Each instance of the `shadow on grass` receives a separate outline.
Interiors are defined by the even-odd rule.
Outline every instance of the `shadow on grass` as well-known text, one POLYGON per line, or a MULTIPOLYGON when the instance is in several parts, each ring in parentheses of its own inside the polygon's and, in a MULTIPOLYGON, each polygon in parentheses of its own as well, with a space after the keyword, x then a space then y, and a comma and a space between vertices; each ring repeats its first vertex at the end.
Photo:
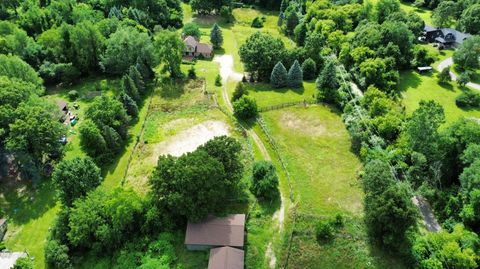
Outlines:
POLYGON ((430 77, 434 76, 434 73, 423 74, 419 74, 414 71, 411 70, 407 71, 401 72, 399 84, 398 88, 400 93, 408 91, 410 88, 414 89, 419 87, 422 82, 422 80, 421 76, 425 76, 430 77))
POLYGON ((302 96, 305 91, 304 85, 300 88, 291 88, 287 87, 283 88, 273 88, 273 86, 269 84, 265 83, 246 83, 247 88, 249 91, 258 92, 269 92, 286 93, 290 91, 302 96))
POLYGON ((0 187, 0 193, 4 196, 0 200, 2 203, 2 208, 5 212, 9 220, 16 224, 21 225, 27 223, 31 220, 39 218, 47 211, 55 206, 56 202, 56 193, 53 184, 48 180, 41 183, 35 186, 28 180, 20 180, 14 181, 13 179, 9 182, 4 181, 0 187))

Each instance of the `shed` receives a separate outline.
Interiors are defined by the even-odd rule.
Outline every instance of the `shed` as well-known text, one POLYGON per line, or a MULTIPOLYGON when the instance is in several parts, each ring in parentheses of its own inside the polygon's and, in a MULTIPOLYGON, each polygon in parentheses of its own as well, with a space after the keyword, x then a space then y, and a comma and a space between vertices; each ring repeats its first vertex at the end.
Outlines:
POLYGON ((210 249, 210 254, 208 266, 208 269, 244 269, 244 251, 239 249, 228 247, 222 247, 218 248, 210 249))
POLYGON ((244 244, 245 228, 245 214, 235 214, 220 218, 212 216, 207 217, 206 219, 197 223, 188 222, 187 227, 185 241, 186 249, 193 250, 206 250, 215 247, 220 247, 227 246, 239 248, 243 248, 244 244))
POLYGON ((57 105, 61 112, 62 111, 65 115, 68 111, 68 105, 66 101, 60 100, 58 102, 57 100, 57 105))

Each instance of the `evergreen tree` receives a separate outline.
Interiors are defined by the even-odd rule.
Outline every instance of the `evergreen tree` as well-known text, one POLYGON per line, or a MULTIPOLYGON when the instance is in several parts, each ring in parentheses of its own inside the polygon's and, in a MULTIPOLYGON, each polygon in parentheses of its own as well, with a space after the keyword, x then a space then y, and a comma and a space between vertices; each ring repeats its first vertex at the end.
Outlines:
POLYGON ((212 43, 214 48, 221 48, 221 47, 223 43, 223 36, 221 28, 215 23, 211 31, 210 38, 211 43, 212 43))
POLYGON ((438 78, 439 82, 445 84, 449 83, 452 79, 450 73, 450 69, 449 67, 445 67, 438 75, 438 78))
POLYGON ((278 62, 273 69, 271 74, 270 81, 272 85, 276 88, 281 88, 287 86, 287 71, 283 64, 280 62, 278 62))
POLYGON ((248 94, 247 90, 245 86, 242 82, 241 82, 237 84, 232 96, 232 100, 230 101, 234 102, 239 99, 243 96, 248 94))
POLYGON ((197 75, 196 77, 196 71, 194 65, 192 65, 190 69, 188 71, 188 78, 191 79, 196 79, 197 75))
POLYGON ((316 64, 313 59, 309 58, 302 63, 302 69, 304 77, 304 79, 308 80, 316 78, 317 70, 316 64))
POLYGON ((128 75, 131 77, 140 95, 144 95, 146 90, 144 80, 137 67, 132 65, 129 69, 128 75))
POLYGON ((136 86, 133 80, 130 76, 126 75, 125 74, 122 78, 122 88, 125 93, 134 99, 137 103, 140 102, 140 98, 137 87, 136 86))
POLYGON ((138 113, 138 107, 136 103, 129 95, 124 92, 123 91, 120 95, 120 101, 125 109, 128 115, 134 118, 137 117, 138 113))
POLYGON ((339 95, 338 89, 340 85, 337 77, 336 70, 336 66, 335 61, 329 60, 326 64, 318 78, 316 82, 316 86, 319 91, 318 100, 333 104, 338 104, 340 96, 339 95))
POLYGON ((298 60, 295 60, 294 64, 291 66, 288 72, 288 86, 294 88, 299 88, 303 86, 303 72, 299 63, 298 60))

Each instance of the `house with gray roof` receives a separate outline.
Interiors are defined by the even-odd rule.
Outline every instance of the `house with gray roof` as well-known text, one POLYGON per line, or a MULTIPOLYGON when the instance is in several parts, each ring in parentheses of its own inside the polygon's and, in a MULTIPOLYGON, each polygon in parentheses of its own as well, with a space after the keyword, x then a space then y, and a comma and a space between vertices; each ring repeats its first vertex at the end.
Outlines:
POLYGON ((465 33, 463 33, 454 29, 448 28, 437 28, 430 26, 426 25, 424 28, 424 37, 427 42, 432 43, 438 43, 446 47, 454 47, 458 46, 462 44, 464 40, 468 39, 472 35, 465 33))
POLYGON ((222 247, 218 248, 214 248, 210 250, 210 254, 209 258, 208 269, 244 269, 244 251, 240 249, 229 247, 222 247))

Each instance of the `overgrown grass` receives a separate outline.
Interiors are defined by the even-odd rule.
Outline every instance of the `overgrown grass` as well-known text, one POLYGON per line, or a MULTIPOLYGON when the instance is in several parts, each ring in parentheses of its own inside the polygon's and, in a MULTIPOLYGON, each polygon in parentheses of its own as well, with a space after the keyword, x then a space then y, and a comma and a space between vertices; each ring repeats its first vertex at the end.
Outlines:
POLYGON ((264 83, 258 83, 254 84, 246 83, 250 96, 254 97, 256 101, 259 108, 281 104, 291 102, 311 101, 314 100, 316 91, 315 82, 313 81, 303 82, 303 87, 298 89, 288 88, 277 89, 273 88, 270 84, 264 83))
POLYGON ((407 114, 411 114, 414 110, 418 108, 420 100, 434 100, 441 104, 444 109, 447 123, 452 122, 461 117, 473 117, 480 118, 480 110, 465 110, 456 106, 455 99, 462 91, 453 80, 450 84, 444 85, 439 84, 436 76, 437 72, 421 75, 413 71, 402 72, 399 87, 402 92, 403 100, 403 104, 405 105, 407 114))
POLYGON ((288 169, 292 177, 292 182, 297 208, 297 220, 294 230, 294 234, 288 267, 293 268, 403 268, 401 263, 372 250, 368 242, 363 221, 362 191, 356 178, 357 173, 361 168, 361 163, 350 150, 350 139, 337 111, 325 106, 312 106, 308 108, 301 108, 295 107, 262 113, 269 130, 278 143, 280 152, 286 161, 288 169), (334 240, 330 242, 317 242, 314 231, 314 227, 319 220, 331 218, 338 214, 342 214, 346 219, 345 227, 339 231, 334 240))

